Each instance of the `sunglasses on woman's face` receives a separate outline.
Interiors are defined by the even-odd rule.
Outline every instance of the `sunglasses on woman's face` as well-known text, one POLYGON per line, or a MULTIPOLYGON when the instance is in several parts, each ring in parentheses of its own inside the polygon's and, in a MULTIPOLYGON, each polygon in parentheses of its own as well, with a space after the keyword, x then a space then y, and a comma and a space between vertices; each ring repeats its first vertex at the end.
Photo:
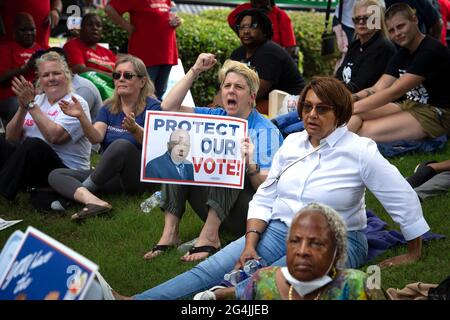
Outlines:
POLYGON ((134 76, 139 77, 141 77, 140 76, 131 72, 127 71, 123 72, 113 72, 112 74, 112 78, 115 80, 119 80, 123 75, 123 78, 127 80, 131 80, 134 76))
POLYGON ((354 16, 356 17, 352 17, 352 20, 354 24, 363 23, 361 24, 366 24, 368 19, 369 19, 369 16, 354 16))
MULTIPOLYGON (((306 113, 304 114, 309 114, 315 108, 317 114, 319 115, 323 115, 335 109, 335 107, 324 104, 320 104, 314 105, 312 103, 306 102, 300 102, 300 104, 302 108, 302 112, 306 113)), ((301 117, 301 114, 298 115, 301 117)))

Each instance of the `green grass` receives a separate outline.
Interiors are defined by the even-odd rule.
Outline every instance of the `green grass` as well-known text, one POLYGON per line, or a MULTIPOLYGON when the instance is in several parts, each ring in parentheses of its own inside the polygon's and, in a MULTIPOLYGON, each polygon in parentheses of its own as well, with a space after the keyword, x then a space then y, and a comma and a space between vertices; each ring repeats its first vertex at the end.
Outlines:
MULTIPOLYGON (((70 221, 70 215, 81 209, 81 205, 71 207, 66 215, 44 214, 34 211, 28 203, 28 194, 20 194, 14 202, 9 203, 0 198, 0 217, 7 220, 24 219, 21 223, 0 232, 0 248, 4 244, 12 232, 17 229, 24 230, 30 225, 48 234, 98 264, 104 277, 116 291, 126 295, 135 294, 154 286, 192 267, 194 263, 179 262, 180 253, 174 250, 151 261, 145 261, 142 257, 158 240, 163 227, 164 216, 157 208, 147 215, 140 211, 139 205, 149 194, 134 196, 112 196, 104 198, 115 207, 110 217, 102 217, 91 219, 80 225, 70 221)), ((397 267, 382 271, 382 287, 386 289, 390 287, 403 288, 406 284, 419 281, 427 283, 438 283, 450 274, 450 240, 448 239, 436 240, 424 246, 424 256, 422 260, 412 265, 397 267)), ((424 214, 433 232, 450 237, 450 193, 426 201, 423 205, 424 214)), ((408 176, 419 162, 431 159, 442 160, 450 158, 450 146, 443 151, 435 154, 417 154, 391 159, 392 163, 397 166, 404 176, 408 176)), ((190 240, 199 234, 202 224, 200 220, 189 207, 179 228, 182 241, 190 240)), ((374 210, 381 218, 389 223, 389 228, 398 228, 372 194, 368 193, 366 201, 367 207, 374 210)), ((389 251, 373 262, 377 263, 386 258, 405 252, 407 247, 403 246, 389 251)), ((230 234, 222 234, 222 246, 233 238, 230 234)))

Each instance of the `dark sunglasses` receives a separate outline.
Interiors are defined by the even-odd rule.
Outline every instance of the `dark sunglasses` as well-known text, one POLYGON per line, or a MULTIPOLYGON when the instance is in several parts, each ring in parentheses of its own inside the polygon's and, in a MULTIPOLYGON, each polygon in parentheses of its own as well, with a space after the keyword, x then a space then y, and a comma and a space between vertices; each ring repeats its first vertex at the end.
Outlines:
POLYGON ((236 29, 239 31, 243 31, 247 29, 249 29, 254 30, 258 28, 258 23, 254 23, 250 25, 236 25, 236 29))
POLYGON ((354 24, 356 24, 361 23, 366 24, 366 23, 369 18, 369 16, 354 16, 356 17, 352 17, 352 20, 354 24))
MULTIPOLYGON (((302 112, 307 114, 310 113, 315 107, 317 114, 322 115, 323 115, 335 109, 335 107, 324 104, 320 104, 314 105, 308 102, 304 102, 304 101, 299 103, 302 109, 302 112)), ((299 108, 298 112, 300 117, 302 116, 299 108)))
POLYGON ((120 72, 113 72, 112 74, 112 78, 115 80, 120 80, 123 74, 123 78, 127 80, 131 80, 134 76, 138 77, 142 77, 141 76, 128 71, 126 71, 122 73, 120 72))

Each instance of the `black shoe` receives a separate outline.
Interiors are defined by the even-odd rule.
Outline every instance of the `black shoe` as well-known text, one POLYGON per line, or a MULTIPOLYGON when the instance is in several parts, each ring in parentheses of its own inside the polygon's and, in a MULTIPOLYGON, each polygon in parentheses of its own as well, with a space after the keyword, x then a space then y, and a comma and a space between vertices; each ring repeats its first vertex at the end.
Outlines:
POLYGON ((427 165, 429 164, 438 162, 433 160, 434 161, 429 161, 420 163, 416 168, 414 172, 414 174, 407 178, 406 179, 410 185, 414 188, 415 188, 421 185, 430 179, 438 173, 431 167, 427 165))

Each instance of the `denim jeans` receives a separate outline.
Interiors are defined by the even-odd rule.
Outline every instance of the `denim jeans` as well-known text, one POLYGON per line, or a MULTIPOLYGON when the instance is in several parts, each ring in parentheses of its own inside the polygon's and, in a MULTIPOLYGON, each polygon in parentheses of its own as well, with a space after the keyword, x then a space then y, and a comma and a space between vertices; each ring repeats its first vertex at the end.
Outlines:
MULTIPOLYGON (((203 291, 217 285, 222 281, 225 274, 233 269, 241 254, 245 245, 245 237, 242 237, 228 245, 215 254, 184 273, 140 294, 134 296, 135 300, 153 299, 164 300, 188 298, 198 292, 203 291)), ((284 256, 286 251, 286 237, 288 228, 282 221, 277 220, 270 221, 259 242, 256 249, 259 255, 270 265, 284 256)))
MULTIPOLYGON (((347 259, 346 263, 345 268, 358 268, 366 262, 368 251, 368 245, 367 238, 363 231, 348 231, 347 234, 347 259)), ((236 298, 239 300, 243 293, 248 282, 252 278, 247 278, 236 285, 236 298)), ((283 256, 272 264, 272 266, 286 266, 286 256, 283 256)))
POLYGON ((147 71, 149 75, 150 78, 154 84, 155 88, 155 93, 158 99, 158 100, 162 100, 162 98, 166 90, 169 76, 172 66, 173 65, 155 65, 157 66, 147 67, 147 71))

